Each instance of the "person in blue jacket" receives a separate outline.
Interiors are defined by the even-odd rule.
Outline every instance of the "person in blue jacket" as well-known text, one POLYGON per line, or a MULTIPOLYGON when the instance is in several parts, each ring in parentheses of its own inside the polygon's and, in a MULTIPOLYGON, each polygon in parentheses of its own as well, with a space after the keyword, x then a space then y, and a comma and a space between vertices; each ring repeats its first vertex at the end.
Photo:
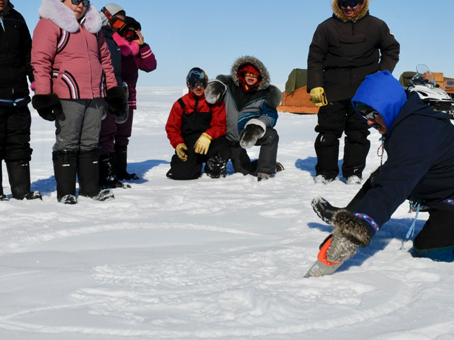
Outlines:
POLYGON ((406 199, 410 199, 410 205, 418 211, 422 209, 429 212, 429 217, 422 229, 414 239, 413 256, 430 258, 437 261, 454 262, 454 127, 447 113, 435 111, 421 100, 417 94, 406 94, 399 82, 387 70, 367 76, 352 99, 352 103, 356 110, 366 120, 368 125, 377 129, 384 139, 384 147, 388 155, 387 161, 375 171, 350 203, 343 209, 334 207, 322 198, 315 198, 312 203, 314 210, 320 218, 334 226, 331 245, 327 253, 327 259, 332 262, 342 262, 353 256, 359 246, 367 246, 372 238, 391 217, 394 212, 406 199))

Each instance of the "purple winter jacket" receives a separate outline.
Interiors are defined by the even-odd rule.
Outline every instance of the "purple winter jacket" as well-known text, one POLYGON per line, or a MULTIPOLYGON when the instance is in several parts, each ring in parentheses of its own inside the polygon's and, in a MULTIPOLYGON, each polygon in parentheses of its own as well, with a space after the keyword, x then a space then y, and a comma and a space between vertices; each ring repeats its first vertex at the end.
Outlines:
POLYGON ((139 69, 148 73, 156 69, 157 63, 155 56, 148 44, 144 44, 140 46, 135 42, 128 42, 125 38, 121 37, 118 33, 114 33, 113 37, 115 41, 120 48, 122 55, 122 80, 128 84, 129 92, 128 104, 130 108, 135 109, 137 108, 136 103, 136 86, 138 78, 138 73, 139 69))

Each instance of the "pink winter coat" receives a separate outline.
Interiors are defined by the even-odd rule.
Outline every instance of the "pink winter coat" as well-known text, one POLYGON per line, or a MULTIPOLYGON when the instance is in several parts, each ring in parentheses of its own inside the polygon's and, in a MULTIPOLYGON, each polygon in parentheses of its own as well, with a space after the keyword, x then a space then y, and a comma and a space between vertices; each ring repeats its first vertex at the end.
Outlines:
POLYGON ((32 44, 31 61, 34 71, 36 94, 44 94, 56 93, 60 99, 88 99, 104 97, 107 84, 107 89, 118 86, 111 63, 110 53, 101 30, 102 22, 97 10, 94 6, 90 5, 80 23, 76 19, 74 13, 58 0, 44 0, 38 12, 41 18, 34 31, 32 44))
POLYGON ((119 47, 122 55, 121 62, 122 68, 121 72, 122 80, 128 84, 129 91, 128 106, 133 109, 137 109, 136 102, 136 86, 139 74, 139 69, 148 73, 156 69, 157 63, 155 56, 148 44, 144 43, 141 47, 135 42, 129 42, 117 33, 113 33, 113 38, 119 47))

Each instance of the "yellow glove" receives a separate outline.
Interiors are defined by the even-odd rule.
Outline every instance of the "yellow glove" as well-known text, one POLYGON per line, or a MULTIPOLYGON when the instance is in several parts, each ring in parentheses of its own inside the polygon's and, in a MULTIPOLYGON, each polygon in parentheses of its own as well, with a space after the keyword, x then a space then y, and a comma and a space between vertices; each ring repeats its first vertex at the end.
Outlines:
POLYGON ((203 155, 207 154, 209 148, 210 142, 211 144, 212 137, 206 133, 202 133, 197 141, 194 146, 194 149, 196 153, 203 154, 203 155))
POLYGON ((318 107, 324 106, 328 104, 328 103, 324 89, 321 87, 317 87, 310 90, 310 101, 316 105, 318 107))
POLYGON ((187 149, 187 146, 183 143, 181 143, 177 145, 176 149, 176 153, 179 159, 183 161, 187 161, 188 157, 186 153, 187 149))

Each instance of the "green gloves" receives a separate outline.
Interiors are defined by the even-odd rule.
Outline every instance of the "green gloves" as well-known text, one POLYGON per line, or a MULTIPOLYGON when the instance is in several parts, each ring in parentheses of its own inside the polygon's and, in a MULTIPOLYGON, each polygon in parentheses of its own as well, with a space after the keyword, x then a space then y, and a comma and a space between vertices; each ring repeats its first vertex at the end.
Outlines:
POLYGON ((318 107, 324 106, 328 104, 327 98, 324 89, 321 87, 317 87, 310 90, 310 101, 316 105, 318 107))
POLYGON ((183 143, 181 143, 177 145, 176 149, 176 153, 179 159, 183 161, 187 161, 188 157, 186 153, 187 149, 187 146, 183 143))
POLYGON ((195 152, 203 155, 207 154, 209 148, 210 142, 211 144, 212 137, 206 133, 202 133, 199 138, 196 142, 194 146, 194 148, 195 152))

